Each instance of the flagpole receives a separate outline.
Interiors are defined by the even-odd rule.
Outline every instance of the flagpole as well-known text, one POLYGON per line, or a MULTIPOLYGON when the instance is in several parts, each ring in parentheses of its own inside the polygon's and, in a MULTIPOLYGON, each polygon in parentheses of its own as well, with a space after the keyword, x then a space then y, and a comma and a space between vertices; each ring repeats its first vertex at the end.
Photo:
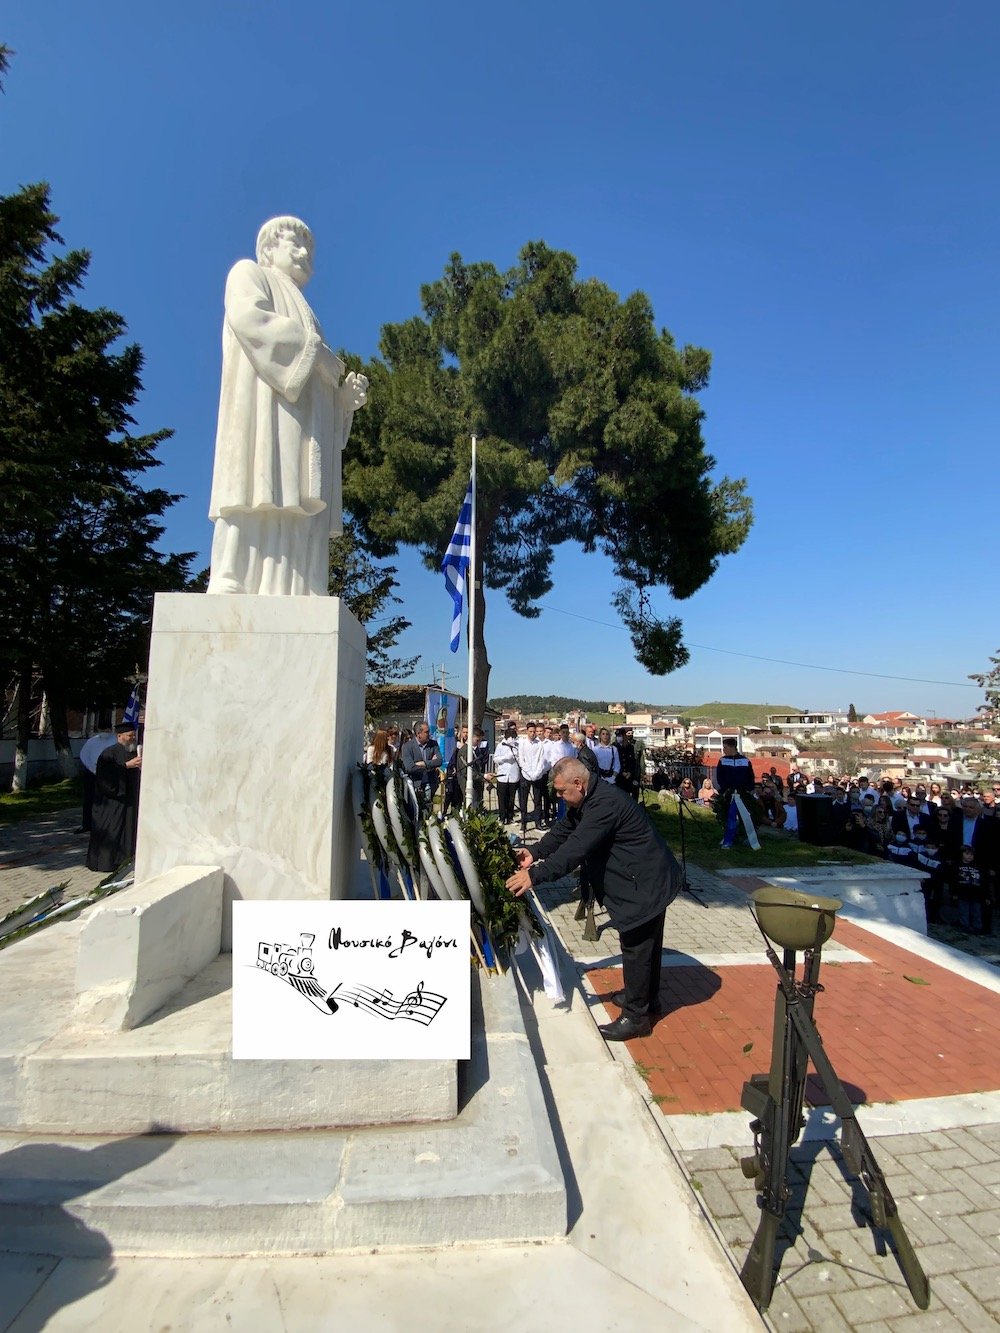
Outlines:
POLYGON ((466 808, 471 808, 473 801, 473 755, 474 749, 472 708, 475 677, 475 621, 477 597, 476 586, 477 554, 477 435, 472 435, 470 488, 472 497, 471 516, 469 589, 468 646, 468 699, 466 712, 468 728, 467 745, 466 808))

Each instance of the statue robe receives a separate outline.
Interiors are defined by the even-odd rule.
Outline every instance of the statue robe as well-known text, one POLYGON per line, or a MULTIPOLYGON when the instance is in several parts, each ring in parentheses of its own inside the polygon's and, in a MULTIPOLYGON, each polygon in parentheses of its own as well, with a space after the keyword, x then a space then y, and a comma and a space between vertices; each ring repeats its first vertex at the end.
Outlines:
POLYGON ((327 595, 329 536, 342 530, 340 456, 353 420, 353 401, 342 386, 334 387, 315 370, 323 341, 320 326, 296 284, 279 271, 243 259, 232 268, 226 284, 222 379, 212 492, 208 516, 216 523, 209 592, 327 595))

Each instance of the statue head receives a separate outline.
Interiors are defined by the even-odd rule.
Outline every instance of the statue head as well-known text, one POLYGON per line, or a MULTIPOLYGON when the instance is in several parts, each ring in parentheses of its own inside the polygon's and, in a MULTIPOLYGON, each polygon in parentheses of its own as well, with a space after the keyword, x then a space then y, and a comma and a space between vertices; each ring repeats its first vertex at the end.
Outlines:
POLYGON ((256 261, 263 267, 274 267, 283 272, 301 287, 311 277, 314 240, 311 231, 304 222, 294 216, 278 216, 264 223, 258 233, 256 243, 256 261))

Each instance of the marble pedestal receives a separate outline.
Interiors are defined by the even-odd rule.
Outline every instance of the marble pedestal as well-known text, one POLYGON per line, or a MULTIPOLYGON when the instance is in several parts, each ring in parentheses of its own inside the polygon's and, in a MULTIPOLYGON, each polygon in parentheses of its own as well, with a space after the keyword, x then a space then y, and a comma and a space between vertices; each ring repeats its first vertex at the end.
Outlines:
POLYGON ((220 866, 224 873, 223 948, 231 946, 232 899, 331 899, 351 896, 359 854, 359 831, 353 796, 354 775, 363 740, 365 633, 340 599, 308 597, 210 596, 202 594, 160 594, 155 599, 146 714, 135 882, 139 884, 177 866, 220 866))

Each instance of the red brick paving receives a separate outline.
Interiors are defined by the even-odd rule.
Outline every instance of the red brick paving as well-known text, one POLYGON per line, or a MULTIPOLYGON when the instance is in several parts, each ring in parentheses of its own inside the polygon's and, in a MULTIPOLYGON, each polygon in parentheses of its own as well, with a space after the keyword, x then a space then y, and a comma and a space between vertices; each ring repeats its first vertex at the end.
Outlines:
MULTIPOLYGON (((867 964, 825 961, 820 976, 825 989, 816 999, 815 1017, 827 1051, 853 1101, 887 1102, 1000 1089, 1000 996, 843 920, 837 921, 835 939, 870 960, 867 964)), ((743 1081, 769 1065, 776 976, 769 965, 751 964, 709 968, 699 965, 664 968, 661 997, 669 1009, 648 1038, 629 1042, 629 1051, 645 1070, 649 1087, 666 1114, 738 1111, 743 1081)), ((622 988, 621 969, 592 970, 588 975, 598 997, 622 988)), ((810 1099, 819 1104, 829 1103, 817 1079, 810 1078, 810 1099)), ((749 875, 740 887, 755 888, 762 882, 749 875)))

